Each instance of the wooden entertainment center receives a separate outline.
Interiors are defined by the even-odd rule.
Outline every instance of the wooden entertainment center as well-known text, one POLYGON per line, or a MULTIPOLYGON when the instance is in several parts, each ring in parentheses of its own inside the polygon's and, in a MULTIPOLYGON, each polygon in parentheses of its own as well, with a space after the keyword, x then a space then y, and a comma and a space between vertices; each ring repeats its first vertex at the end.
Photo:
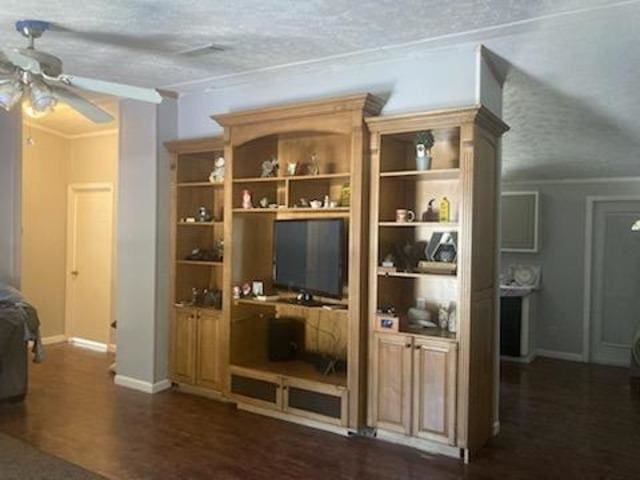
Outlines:
POLYGON ((384 102, 367 94, 213 116, 224 129, 224 137, 170 142, 166 146, 173 154, 173 272, 170 379, 183 390, 235 402, 239 408, 339 433, 372 433, 388 440, 456 456, 478 450, 492 434, 494 398, 496 217, 499 136, 508 128, 483 106, 393 117, 378 117, 384 102), (348 263, 341 298, 317 297, 314 305, 295 301, 296 293, 274 286, 274 225, 282 220, 340 219, 344 222, 348 263), (435 232, 457 233, 457 274, 423 273, 406 268, 380 268, 387 253, 402 244, 428 241, 435 232), (437 317, 439 303, 456 303, 458 329, 421 328, 409 323, 407 313, 421 297, 427 297, 424 309, 437 317), (396 222, 397 209, 421 210, 431 198, 446 196, 452 204, 449 221, 396 222), (272 358, 272 330, 279 321, 288 322, 301 332, 298 356, 285 360, 272 358), (435 136, 430 169, 415 170, 415 134, 427 131, 435 136), (222 292, 222 307, 191 305, 192 287, 222 292), (194 249, 206 247, 224 239, 222 260, 188 260, 194 249), (211 184, 207 179, 217 157, 225 158, 224 182, 211 184), (392 305, 397 331, 380 329, 378 323, 392 305), (201 205, 211 213, 211 219, 197 217, 201 205), (269 170, 269 159, 276 158, 280 169, 269 170), (249 294, 252 288, 264 289, 264 295, 249 294))

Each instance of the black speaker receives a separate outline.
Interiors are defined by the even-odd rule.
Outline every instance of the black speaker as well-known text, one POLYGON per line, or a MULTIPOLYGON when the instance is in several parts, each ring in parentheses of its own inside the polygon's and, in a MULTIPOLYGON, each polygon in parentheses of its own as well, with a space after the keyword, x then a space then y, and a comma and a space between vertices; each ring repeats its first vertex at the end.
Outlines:
POLYGON ((299 352, 302 352, 304 348, 304 323, 296 318, 290 317, 281 317, 279 318, 270 318, 268 326, 268 357, 270 361, 289 361, 295 359, 299 352))

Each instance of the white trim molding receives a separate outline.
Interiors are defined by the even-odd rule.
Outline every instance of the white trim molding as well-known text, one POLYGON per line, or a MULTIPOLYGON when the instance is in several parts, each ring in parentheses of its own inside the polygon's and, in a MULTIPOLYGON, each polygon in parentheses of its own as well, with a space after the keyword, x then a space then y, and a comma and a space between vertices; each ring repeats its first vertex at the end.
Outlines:
POLYGON ((640 196, 586 196, 585 233, 584 264, 584 279, 583 316, 583 362, 589 362, 591 353, 591 306, 592 272, 593 240, 593 227, 595 204, 599 202, 640 201, 640 196))
POLYGON ((567 352, 557 351, 542 349, 538 349, 536 352, 537 356, 555 359, 562 360, 577 362, 585 362, 583 355, 580 353, 567 352))
POLYGON ((45 337, 44 336, 41 340, 43 345, 50 345, 62 343, 66 343, 67 341, 67 336, 63 334, 60 335, 56 335, 45 337))
POLYGON ((517 180, 510 180, 506 179, 501 182, 505 187, 525 185, 541 185, 572 184, 583 184, 606 183, 627 183, 640 182, 640 177, 636 176, 630 176, 626 177, 618 177, 576 178, 539 179, 517 180))
POLYGON ((68 134, 52 128, 47 127, 31 121, 25 120, 23 122, 24 127, 37 130, 69 140, 73 140, 100 136, 115 135, 119 132, 117 128, 105 129, 77 134, 68 134))
POLYGON ((172 385, 168 378, 155 383, 151 383, 122 375, 116 375, 114 379, 114 383, 119 386, 150 394, 155 394, 171 388, 172 385))
POLYGON ((77 337, 68 337, 68 343, 74 346, 94 351, 99 352, 106 353, 108 350, 108 345, 104 343, 97 342, 90 340, 77 337))

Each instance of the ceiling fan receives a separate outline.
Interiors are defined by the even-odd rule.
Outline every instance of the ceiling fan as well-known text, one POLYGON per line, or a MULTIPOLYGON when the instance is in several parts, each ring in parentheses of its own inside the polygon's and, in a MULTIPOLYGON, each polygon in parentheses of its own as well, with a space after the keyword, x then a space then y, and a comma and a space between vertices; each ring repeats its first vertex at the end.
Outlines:
POLYGON ((62 61, 51 54, 35 49, 35 39, 40 38, 44 32, 51 29, 52 23, 36 20, 21 20, 16 23, 16 29, 29 40, 28 46, 24 48, 0 51, 0 106, 8 111, 22 101, 24 111, 32 117, 37 118, 52 112, 58 102, 64 103, 95 123, 107 123, 115 120, 110 114, 83 97, 73 92, 70 88, 84 90, 158 104, 162 102, 162 96, 155 90, 71 75, 63 73, 62 61))

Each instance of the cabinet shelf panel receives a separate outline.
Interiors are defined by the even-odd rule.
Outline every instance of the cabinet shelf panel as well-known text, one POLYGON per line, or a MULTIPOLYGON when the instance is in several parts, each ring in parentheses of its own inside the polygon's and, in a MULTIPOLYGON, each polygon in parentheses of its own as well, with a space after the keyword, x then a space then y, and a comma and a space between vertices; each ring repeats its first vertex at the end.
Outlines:
POLYGON ((218 188, 223 188, 225 184, 221 183, 213 183, 206 181, 207 182, 202 181, 204 182, 183 182, 177 183, 177 187, 182 188, 199 188, 203 187, 218 188))
POLYGON ((443 222, 398 222, 385 221, 377 223, 379 227, 396 227, 400 228, 421 227, 429 228, 435 230, 445 230, 447 231, 456 230, 459 228, 459 224, 450 222, 447 223, 443 222))
POLYGON ((460 169, 455 168, 453 169, 443 169, 421 170, 407 170, 387 172, 381 172, 380 175, 383 178, 401 178, 406 177, 407 180, 414 180, 418 178, 422 180, 458 180, 460 177, 460 169))
POLYGON ((183 260, 177 260, 176 263, 184 265, 189 265, 210 266, 223 266, 223 262, 215 261, 205 261, 183 260))
POLYGON ((347 383, 347 375, 343 372, 333 373, 326 376, 310 363, 298 360, 282 361, 278 362, 262 361, 235 363, 233 366, 256 371, 269 373, 285 377, 306 380, 318 383, 346 387, 347 383))
POLYGON ((422 273, 416 272, 393 272, 377 271, 378 276, 390 277, 407 278, 424 278, 441 279, 454 281, 457 279, 457 275, 447 274, 422 273))

